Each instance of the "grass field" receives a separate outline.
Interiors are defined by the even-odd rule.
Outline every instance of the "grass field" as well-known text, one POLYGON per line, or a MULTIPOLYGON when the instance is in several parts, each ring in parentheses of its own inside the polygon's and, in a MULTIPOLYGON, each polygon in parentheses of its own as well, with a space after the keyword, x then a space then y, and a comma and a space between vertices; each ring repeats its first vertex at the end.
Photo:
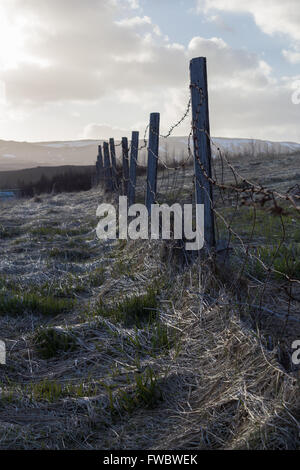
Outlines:
MULTIPOLYGON (((156 241, 99 241, 96 236, 96 208, 105 195, 97 188, 87 192, 43 196, 0 206, 0 337, 7 345, 7 364, 0 366, 1 393, 0 402, 0 449, 299 449, 299 370, 291 367, 289 353, 291 340, 300 339, 299 320, 299 293, 295 287, 292 293, 295 299, 287 305, 287 295, 284 290, 285 279, 274 273, 262 291, 263 271, 255 259, 274 260, 273 247, 281 237, 280 224, 275 215, 257 210, 258 223, 251 248, 256 256, 249 259, 241 277, 236 277, 241 265, 240 246, 232 239, 232 253, 228 262, 218 255, 215 264, 198 260, 185 264, 172 245, 156 241), (262 298, 262 310, 256 308, 262 298)), ((275 257, 277 270, 300 279, 299 254, 299 223, 294 223, 294 214, 284 215, 289 241, 275 257)), ((238 219, 233 219, 233 227, 246 241, 252 232, 253 209, 243 205, 238 219)), ((231 217, 233 209, 229 206, 219 208, 223 216, 231 217)), ((219 232, 225 229, 219 221, 219 232)), ((188 187, 182 190, 188 195, 188 187)))

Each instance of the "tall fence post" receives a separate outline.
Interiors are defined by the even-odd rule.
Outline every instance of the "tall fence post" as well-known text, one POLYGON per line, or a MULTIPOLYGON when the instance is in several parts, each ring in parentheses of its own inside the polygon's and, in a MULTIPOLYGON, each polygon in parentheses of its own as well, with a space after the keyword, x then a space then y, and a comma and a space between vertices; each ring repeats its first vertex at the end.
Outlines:
POLYGON ((128 197, 129 205, 131 205, 135 204, 135 197, 136 175, 136 169, 138 157, 139 136, 139 132, 137 131, 133 131, 132 134, 131 144, 130 165, 129 182, 128 197))
POLYGON ((98 185, 103 176, 103 160, 102 149, 101 145, 98 145, 98 152, 96 164, 97 182, 98 185))
POLYGON ((206 57, 193 58, 190 62, 191 96, 192 110, 192 119, 194 150, 194 158, 195 180, 196 204, 204 204, 204 235, 205 247, 209 250, 215 246, 215 233, 214 220, 212 186, 209 180, 211 177, 211 157, 209 117, 207 76, 206 57))
POLYGON ((148 152, 147 175, 147 183, 146 202, 146 206, 150 214, 151 212, 151 205, 155 203, 156 198, 157 184, 157 170, 158 164, 159 142, 159 135, 160 113, 150 113, 149 137, 148 152))
POLYGON ((123 193, 124 195, 128 195, 128 191, 129 173, 129 159, 128 152, 129 154, 128 145, 128 141, 127 137, 123 137, 122 140, 122 157, 123 177, 123 193))
POLYGON ((113 190, 112 181, 112 177, 110 160, 109 151, 109 147, 107 142, 104 142, 103 144, 104 160, 104 168, 105 186, 106 190, 111 191, 113 190))
POLYGON ((109 141, 110 153, 111 157, 112 171, 112 175, 114 190, 117 190, 119 186, 117 169, 116 160, 116 156, 114 139, 110 137, 109 141))

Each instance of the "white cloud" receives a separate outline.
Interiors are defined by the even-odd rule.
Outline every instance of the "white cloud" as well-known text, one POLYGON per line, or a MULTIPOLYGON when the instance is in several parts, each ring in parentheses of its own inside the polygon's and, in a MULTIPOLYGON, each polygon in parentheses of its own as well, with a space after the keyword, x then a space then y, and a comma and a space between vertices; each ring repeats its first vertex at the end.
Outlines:
POLYGON ((128 2, 131 8, 134 9, 138 9, 139 7, 139 0, 128 0, 128 2))
MULTIPOLYGON (((297 77, 286 79, 275 79, 270 65, 259 56, 246 50, 232 48, 220 37, 206 38, 192 37, 187 47, 182 44, 172 42, 164 36, 150 18, 140 13, 138 2, 119 0, 35 0, 2 0, 12 21, 20 21, 22 17, 23 52, 13 67, 0 68, 0 80, 5 84, 7 105, 14 114, 32 112, 43 107, 44 122, 51 113, 52 126, 58 125, 55 113, 60 113, 60 129, 65 111, 68 117, 77 111, 76 128, 76 138, 79 132, 86 138, 118 138, 135 128, 134 123, 147 123, 149 112, 160 111, 163 132, 184 113, 189 94, 189 81, 188 64, 191 57, 206 56, 208 61, 209 84, 212 133, 227 136, 250 136, 263 138, 300 140, 298 127, 300 106, 291 104, 291 84, 297 77)), ((242 2, 213 0, 209 3, 216 9, 237 7, 242 2)), ((189 122, 188 118, 182 127, 176 129, 177 134, 189 133, 189 122)), ((203 8, 208 8, 205 2, 200 2, 203 8)), ((24 125, 29 126, 28 118, 24 125)))
POLYGON ((234 28, 225 22, 221 15, 217 14, 219 15, 208 15, 207 18, 208 21, 215 24, 220 30, 230 32, 234 32, 234 28))
POLYGON ((105 124, 90 123, 84 128, 83 133, 79 138, 88 139, 92 139, 107 140, 111 138, 119 139, 128 134, 128 130, 115 127, 105 124))
POLYGON ((300 4, 299 0, 253 0, 249 1, 241 0, 197 0, 197 6, 198 12, 204 12, 208 13, 210 10, 214 10, 232 12, 243 12, 251 14, 253 16, 256 23, 266 34, 282 33, 288 35, 297 40, 300 40, 300 30, 299 26, 300 22, 300 4))
POLYGON ((0 82, 0 105, 5 105, 6 103, 6 90, 5 83, 1 81, 0 82))
POLYGON ((216 89, 233 89, 239 87, 243 88, 244 90, 264 88, 270 84, 270 67, 265 62, 261 61, 257 55, 240 49, 234 49, 227 45, 223 39, 214 37, 210 39, 206 39, 201 37, 194 37, 190 42, 188 46, 188 51, 189 57, 206 56, 208 61, 208 70, 210 74, 210 86, 216 89))
POLYGON ((169 80, 171 86, 183 82, 185 57, 184 53, 176 48, 169 50, 163 39, 159 39, 157 27, 151 23, 150 18, 129 17, 123 2, 114 0, 90 0, 86 3, 79 0, 45 0, 41 3, 37 0, 11 0, 10 4, 5 0, 12 10, 17 11, 24 18, 36 14, 35 29, 27 28, 24 48, 35 59, 24 62, 23 54, 15 67, 0 71, 0 77, 6 84, 7 100, 15 105, 29 104, 38 105, 45 102, 95 100, 114 91, 127 88, 143 90, 161 85, 166 86, 169 80), (47 67, 41 65, 41 61, 46 61, 47 67), (122 12, 126 18, 120 19, 122 12))
POLYGON ((286 60, 292 64, 295 64, 300 63, 300 50, 296 50, 296 48, 293 50, 288 50, 284 49, 282 52, 282 53, 286 60))
POLYGON ((116 25, 121 26, 129 28, 133 28, 138 26, 151 25, 151 21, 150 17, 146 16, 142 17, 136 16, 135 17, 120 19, 122 20, 115 21, 115 24, 118 24, 116 25))

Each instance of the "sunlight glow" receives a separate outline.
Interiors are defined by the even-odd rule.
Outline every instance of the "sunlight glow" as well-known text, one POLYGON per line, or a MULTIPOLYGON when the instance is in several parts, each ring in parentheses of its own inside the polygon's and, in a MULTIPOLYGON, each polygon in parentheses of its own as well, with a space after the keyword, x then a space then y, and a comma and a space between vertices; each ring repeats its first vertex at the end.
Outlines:
POLYGON ((1 6, 0 9, 0 66, 1 70, 11 68, 17 66, 18 62, 22 60, 23 56, 24 36, 23 31, 24 23, 18 20, 14 21, 11 20, 7 12, 5 7, 1 6))

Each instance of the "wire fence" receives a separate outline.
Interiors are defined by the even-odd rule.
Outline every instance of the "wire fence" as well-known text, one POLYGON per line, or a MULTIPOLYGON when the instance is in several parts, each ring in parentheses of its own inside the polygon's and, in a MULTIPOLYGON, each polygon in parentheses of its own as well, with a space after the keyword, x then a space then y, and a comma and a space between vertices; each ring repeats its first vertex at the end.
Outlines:
MULTIPOLYGON (((124 146, 124 140, 112 146, 116 151, 116 165, 103 161, 101 145, 97 161, 97 181, 111 196, 128 195, 128 188, 133 188, 134 196, 130 202, 146 202, 150 192, 153 204, 174 203, 195 205, 201 201, 205 206, 205 245, 196 258, 187 253, 184 259, 200 266, 207 265, 214 267, 232 295, 231 303, 251 321, 256 329, 263 332, 267 347, 272 348, 280 344, 280 360, 289 371, 299 367, 291 362, 291 344, 300 337, 300 189, 296 174, 294 182, 289 188, 281 177, 279 190, 274 184, 274 179, 265 178, 269 172, 274 173, 274 166, 283 166, 283 158, 270 157, 264 162, 264 156, 244 155, 233 159, 214 142, 209 129, 206 60, 202 59, 193 59, 195 67, 201 67, 196 73, 191 62, 191 96, 180 119, 176 121, 164 135, 160 134, 157 123, 153 126, 153 114, 141 140, 137 132, 129 147, 124 146), (166 142, 188 117, 191 121, 191 129, 182 155, 171 155, 159 145, 159 140, 166 142), (134 171, 124 171, 124 161, 129 169, 134 171), (213 149, 214 158, 210 157, 213 149), (212 224, 206 223, 209 218, 212 224), (144 151, 143 163, 141 156, 144 151)), ((210 293, 199 292, 199 296, 205 296, 208 303, 226 307, 226 302, 210 293)), ((179 248, 185 250, 183 242, 179 248)))

